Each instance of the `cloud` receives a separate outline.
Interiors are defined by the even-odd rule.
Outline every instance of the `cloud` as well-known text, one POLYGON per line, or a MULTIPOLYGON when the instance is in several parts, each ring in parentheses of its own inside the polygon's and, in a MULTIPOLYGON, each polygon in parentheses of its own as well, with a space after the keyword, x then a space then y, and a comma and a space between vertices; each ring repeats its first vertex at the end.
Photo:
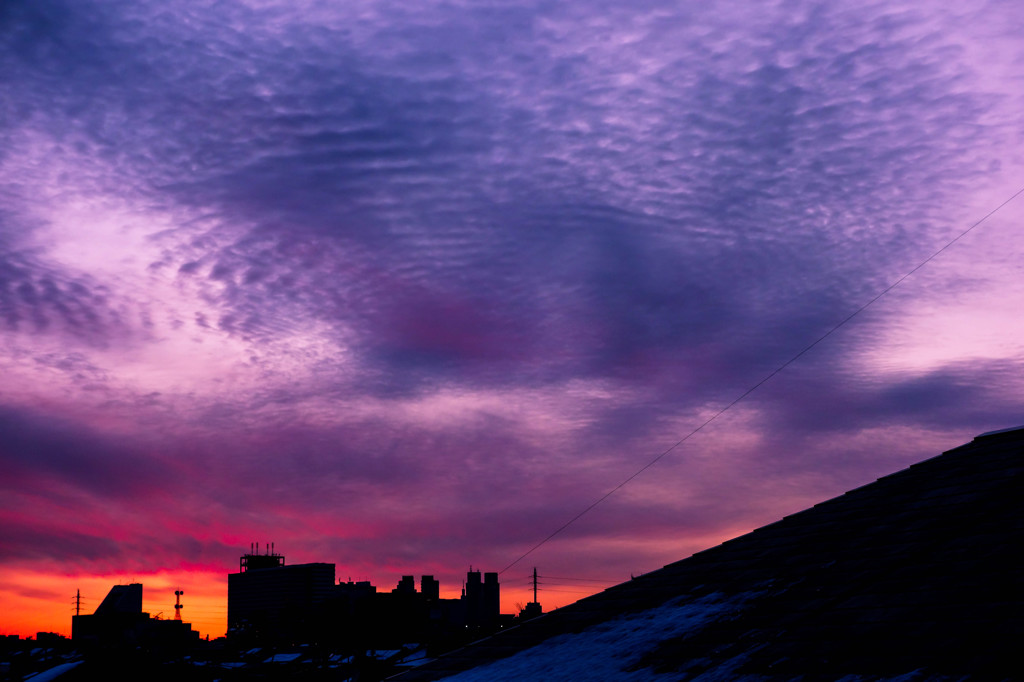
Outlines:
POLYGON ((121 318, 121 313, 110 305, 108 290, 86 277, 67 276, 64 272, 50 268, 15 252, 6 254, 0 253, 0 324, 9 332, 19 332, 31 335, 55 334, 73 338, 86 345, 101 346, 111 339, 128 335, 131 331, 121 318))
MULTIPOLYGON (((61 546, 95 564, 93 552, 173 558, 152 548, 157 536, 180 552, 230 566, 238 537, 270 533, 371 566, 375 555, 394 567, 420 559, 438 565, 475 552, 494 562, 527 549, 819 338, 991 208, 990 195, 1018 172, 1020 89, 1009 77, 1024 57, 1013 29, 1022 19, 1015 5, 995 2, 984 9, 882 2, 843 7, 817 2, 724 3, 706 7, 653 0, 639 3, 457 2, 240 3, 72 2, 44 1, 0 6, 0 78, 11 94, 0 106, 0 361, 5 371, 0 426, 6 485, 37 515, 6 529, 18 556, 58 556, 61 546), (104 504, 92 527, 117 530, 116 548, 62 518, 104 504)), ((981 320, 964 301, 1012 295, 993 282, 1014 280, 1010 241, 927 266, 931 278, 875 305, 597 509, 567 536, 573 551, 622 568, 624 548, 651 561, 809 501, 1016 418, 1016 347, 1004 340, 977 352, 921 354, 950 299, 960 295, 962 319, 981 320)))
POLYGON ((0 450, 6 475, 3 484, 8 491, 31 489, 43 491, 66 487, 80 490, 98 498, 121 499, 156 493, 167 486, 173 467, 160 459, 118 443, 111 436, 54 416, 42 418, 38 413, 8 406, 0 409, 0 438, 3 442, 0 450))
MULTIPOLYGON (((372 53, 339 20, 311 33, 299 20, 274 25, 259 11, 216 11, 191 23, 167 14, 135 26, 111 12, 97 18, 99 55, 80 63, 83 78, 59 81, 73 101, 108 81, 115 54, 120 69, 103 112, 133 120, 99 149, 174 200, 217 215, 210 239, 181 251, 178 273, 203 275, 199 290, 222 311, 214 327, 258 340, 273 338, 309 317, 331 324, 373 369, 399 376, 490 381, 526 364, 532 377, 558 381, 584 373, 627 373, 638 358, 713 346, 727 350, 719 334, 744 319, 744 346, 789 347, 838 317, 836 309, 851 295, 861 297, 920 253, 921 238, 934 233, 928 207, 984 169, 971 150, 991 133, 977 123, 994 103, 985 95, 960 89, 965 72, 951 60, 956 44, 917 26, 913 12, 881 17, 816 7, 791 18, 775 7, 755 26, 698 13, 687 18, 713 32, 689 46, 691 27, 681 17, 659 27, 657 5, 627 13, 622 30, 548 7, 398 12, 391 28, 376 28, 382 45, 372 53), (643 97, 610 97, 628 64, 639 67, 632 86, 643 97), (538 51, 519 65, 494 47, 499 44, 538 51), (568 329, 573 349, 559 365, 548 360, 568 329), (201 49, 183 52, 176 39, 191 32, 208 40, 201 49), (658 51, 669 41, 689 45, 679 53, 658 51), (441 61, 443 77, 431 76, 431 59, 441 61), (617 69, 607 62, 612 53, 627 57, 617 69), (614 39, 632 30, 624 53, 614 39), (452 35, 463 36, 456 50, 445 49, 452 35)), ((82 29, 39 19, 37 30, 66 50, 78 50, 82 29)), ((76 115, 71 119, 96 141, 104 140, 103 122, 76 115)), ((744 357, 722 356, 720 366, 738 367, 744 357)))
POLYGON ((1004 361, 974 362, 969 363, 953 363, 931 371, 898 373, 890 376, 863 376, 854 371, 821 372, 795 380, 783 378, 785 401, 769 395, 758 401, 768 420, 792 433, 840 433, 868 428, 914 424, 928 429, 969 428, 973 425, 1015 424, 1021 419, 1018 401, 1008 397, 1017 373, 1017 363, 1004 361))

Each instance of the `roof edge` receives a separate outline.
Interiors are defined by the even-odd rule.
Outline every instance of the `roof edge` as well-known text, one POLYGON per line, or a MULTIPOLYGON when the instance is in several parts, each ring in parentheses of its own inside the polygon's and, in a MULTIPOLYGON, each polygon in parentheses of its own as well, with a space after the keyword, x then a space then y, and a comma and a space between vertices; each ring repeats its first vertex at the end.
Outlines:
POLYGON ((977 439, 997 435, 1004 434, 1017 431, 1024 431, 1024 425, 1012 427, 985 432, 980 434, 974 437, 977 439))

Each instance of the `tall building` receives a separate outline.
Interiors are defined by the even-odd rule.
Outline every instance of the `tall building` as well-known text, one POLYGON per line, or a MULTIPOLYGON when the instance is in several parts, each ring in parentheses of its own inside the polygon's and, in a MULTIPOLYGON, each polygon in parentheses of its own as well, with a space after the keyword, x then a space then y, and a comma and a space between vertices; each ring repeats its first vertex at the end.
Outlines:
POLYGON ((488 628, 495 626, 499 618, 500 606, 500 590, 497 573, 491 572, 484 574, 481 581, 481 572, 470 570, 467 574, 464 598, 465 608, 465 620, 467 625, 488 628))
POLYGON ((335 565, 331 563, 285 564, 285 557, 268 548, 262 555, 257 548, 240 557, 240 569, 238 573, 228 575, 228 631, 231 636, 249 638, 259 641, 283 643, 292 640, 299 641, 307 638, 311 631, 315 630, 324 617, 325 605, 334 594, 335 565))
POLYGON ((431 575, 423 575, 421 578, 421 592, 425 600, 426 599, 435 602, 439 600, 440 596, 440 587, 439 582, 431 575))

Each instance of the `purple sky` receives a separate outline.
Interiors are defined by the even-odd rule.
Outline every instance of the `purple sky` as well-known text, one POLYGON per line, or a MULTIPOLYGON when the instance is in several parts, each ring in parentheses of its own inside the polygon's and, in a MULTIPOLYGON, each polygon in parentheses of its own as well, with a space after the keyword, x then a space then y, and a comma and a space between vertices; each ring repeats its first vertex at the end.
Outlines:
MULTIPOLYGON (((140 576, 159 571, 203 571, 219 583, 252 541, 274 541, 290 562, 335 561, 340 577, 366 577, 387 588, 403 573, 433 573, 453 589, 469 565, 498 571, 875 296, 1024 185, 1024 6, 1014 0, 987 2, 480 2, 400 0, 198 2, 4 0, 0 9, 0 603, 23 605, 30 596, 67 602, 67 585, 39 588, 31 576, 140 576)), ((1022 199, 1006 207, 850 323, 505 575, 508 595, 534 565, 551 575, 621 581, 971 439, 981 431, 1022 424, 1022 199)))

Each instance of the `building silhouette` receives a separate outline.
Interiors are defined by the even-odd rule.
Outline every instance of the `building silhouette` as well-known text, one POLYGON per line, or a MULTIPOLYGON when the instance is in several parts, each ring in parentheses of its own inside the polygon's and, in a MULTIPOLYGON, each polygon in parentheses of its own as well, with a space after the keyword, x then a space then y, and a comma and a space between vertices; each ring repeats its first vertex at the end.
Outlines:
POLYGON ((431 601, 436 601, 440 599, 440 586, 439 581, 435 580, 432 575, 423 575, 421 578, 421 592, 424 598, 431 601))
POLYGON ((320 643, 360 650, 401 647, 408 642, 426 643, 436 649, 446 649, 493 632, 513 617, 500 615, 500 589, 497 573, 468 572, 462 596, 457 599, 440 599, 440 583, 431 575, 421 575, 419 591, 414 575, 403 575, 393 590, 380 591, 368 581, 335 583, 335 565, 328 563, 286 564, 285 557, 267 545, 261 553, 259 545, 252 545, 249 552, 240 557, 239 572, 228 575, 228 637, 236 642, 276 646, 304 643, 320 643))
POLYGON ((492 629, 497 625, 500 609, 500 590, 497 573, 485 573, 481 582, 481 574, 479 570, 474 571, 471 569, 467 574, 464 599, 465 603, 465 624, 470 627, 492 629))
POLYGON ((72 617, 72 640, 75 645, 87 649, 109 649, 144 648, 148 650, 179 651, 194 645, 198 641, 199 633, 192 630, 189 623, 178 620, 160 620, 143 611, 143 584, 134 583, 126 585, 114 585, 92 615, 76 615, 72 617))
POLYGON ((325 614, 325 605, 335 594, 334 586, 335 565, 327 563, 285 565, 285 557, 268 547, 262 555, 256 546, 240 558, 239 572, 228 576, 228 633, 238 637, 246 637, 259 642, 306 642, 315 636, 325 614))

